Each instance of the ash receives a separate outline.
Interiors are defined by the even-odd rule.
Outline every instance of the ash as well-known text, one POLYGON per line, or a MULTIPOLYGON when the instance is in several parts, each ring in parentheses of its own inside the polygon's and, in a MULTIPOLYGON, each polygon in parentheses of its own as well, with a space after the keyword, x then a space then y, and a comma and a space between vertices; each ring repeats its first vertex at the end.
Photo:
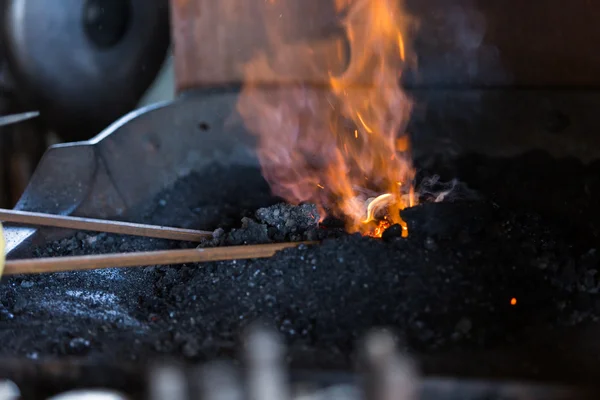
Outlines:
MULTIPOLYGON (((246 326, 259 319, 283 332, 291 348, 291 365, 308 368, 349 368, 353 362, 348 358, 356 340, 373 326, 388 326, 398 333, 407 349, 427 357, 452 352, 454 365, 473 352, 526 347, 528 354, 536 349, 546 357, 522 366, 509 362, 504 369, 512 374, 521 369, 538 373, 548 367, 548 347, 555 357, 565 339, 552 334, 559 331, 579 332, 582 325, 596 324, 600 313, 600 255, 596 247, 600 237, 600 164, 587 166, 536 154, 521 157, 507 160, 467 157, 450 166, 431 163, 420 171, 423 176, 440 175, 442 181, 458 178, 478 194, 478 200, 428 203, 402 211, 409 228, 408 239, 388 233, 385 241, 347 234, 340 230, 322 228, 314 205, 291 206, 262 192, 254 205, 246 197, 243 205, 227 205, 227 220, 203 246, 320 239, 322 244, 283 250, 270 259, 165 266, 4 278, 0 295, 0 354, 42 358, 76 356, 86 360, 141 363, 165 356, 197 361, 235 354, 235 343, 246 326), (566 173, 570 183, 556 187, 566 173)), ((213 171, 212 178, 189 176, 155 200, 161 224, 169 214, 159 200, 181 201, 170 224, 182 226, 192 212, 196 228, 214 227, 215 210, 234 195, 210 201, 217 181, 234 181, 213 171), (198 191, 203 184, 211 190, 198 191), (206 225, 199 217, 207 214, 206 225)), ((190 247, 198 244, 82 233, 38 249, 39 256, 100 253, 190 247)), ((570 349, 559 358, 561 366, 578 365, 584 357, 595 357, 592 351, 570 349)), ((139 222, 157 223, 149 211, 139 222)), ((584 341, 569 340, 576 346, 584 341)))
POLYGON ((322 229, 319 225, 320 215, 315 204, 304 204, 296 206, 285 203, 279 203, 272 206, 260 208, 255 212, 254 217, 243 217, 241 221, 241 227, 227 232, 221 228, 214 231, 213 237, 202 242, 198 247, 211 247, 225 245, 262 244, 289 241, 293 242, 322 240, 326 238, 344 236, 344 232, 338 229, 322 229))
POLYGON ((281 203, 270 207, 257 209, 256 218, 261 222, 271 227, 274 234, 274 239, 282 241, 288 238, 291 240, 302 238, 302 234, 317 227, 320 217, 317 207, 313 204, 304 204, 296 207, 285 203, 281 203))

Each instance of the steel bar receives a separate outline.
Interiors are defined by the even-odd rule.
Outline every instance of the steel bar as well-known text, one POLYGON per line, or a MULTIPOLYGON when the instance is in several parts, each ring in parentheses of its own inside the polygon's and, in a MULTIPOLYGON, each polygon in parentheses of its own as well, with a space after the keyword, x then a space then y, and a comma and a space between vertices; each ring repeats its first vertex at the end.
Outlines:
POLYGON ((0 221, 35 226, 44 226, 79 230, 111 233, 128 235, 149 237, 165 239, 198 242, 207 237, 211 236, 213 232, 153 225, 141 224, 118 221, 105 220, 48 214, 24 211, 4 209, 0 209, 0 221))
POLYGON ((155 265, 172 265, 190 263, 244 259, 269 258, 280 250, 297 246, 301 244, 314 244, 314 242, 302 242, 290 243, 284 243, 206 248, 123 253, 96 255, 39 258, 16 260, 7 260, 4 269, 4 275, 32 274, 124 267, 131 267, 155 265))
POLYGON ((0 126, 5 126, 10 125, 28 120, 39 116, 39 111, 32 111, 30 112, 26 112, 17 114, 13 114, 4 116, 0 116, 0 126))

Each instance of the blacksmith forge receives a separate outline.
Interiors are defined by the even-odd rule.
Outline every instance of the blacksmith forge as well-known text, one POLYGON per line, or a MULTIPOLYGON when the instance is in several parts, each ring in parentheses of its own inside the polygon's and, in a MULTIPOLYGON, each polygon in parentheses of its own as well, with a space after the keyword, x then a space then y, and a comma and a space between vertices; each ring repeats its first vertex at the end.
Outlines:
MULTIPOLYGON (((484 399, 577 399, 598 397, 600 292, 598 240, 600 235, 600 121, 598 5, 589 1, 435 0, 56 0, 50 5, 37 0, 3 0, 2 5, 2 112, 40 111, 36 119, 0 129, 0 202, 8 209, 215 231, 203 248, 307 240, 319 244, 285 250, 266 260, 242 260, 3 277, 0 290, 0 398, 44 399, 77 389, 74 399, 96 391, 105 398, 158 399, 229 398, 484 399), (329 104, 337 116, 353 103, 386 120, 398 118, 394 152, 383 165, 397 165, 396 154, 405 154, 411 172, 395 183, 402 187, 401 225, 391 220, 377 236, 347 227, 348 208, 333 188, 364 163, 353 158, 347 174, 327 174, 328 182, 313 179, 332 166, 336 158, 319 157, 330 144, 349 166, 344 154, 367 151, 377 131, 362 112, 339 123, 349 136, 328 141, 329 129, 307 145, 303 135, 318 124, 323 104, 329 104), (340 89, 352 61, 363 56, 373 72, 340 89), (393 92, 376 89, 389 66, 401 66, 393 92), (394 43, 358 34, 389 31, 398 28, 394 43), (299 157, 306 168, 296 176, 286 170, 299 157), (263 103, 288 114, 262 115, 263 103), (410 107, 398 106, 390 98, 410 99, 410 107), (361 139, 361 146, 347 150, 342 144, 361 139), (395 48, 396 63, 388 62, 388 46, 395 48), (273 141, 290 146, 275 154, 273 141), (270 68, 252 70, 259 58, 270 68), (302 221, 307 209, 317 223, 302 221), (344 103, 348 90, 355 100, 344 103)), ((7 260, 193 248, 198 244, 5 223, 7 260)), ((372 202, 391 193, 353 183, 347 186, 372 202)), ((364 170, 367 183, 381 178, 381 171, 364 170)), ((373 149, 371 158, 379 161, 384 153, 373 149)))

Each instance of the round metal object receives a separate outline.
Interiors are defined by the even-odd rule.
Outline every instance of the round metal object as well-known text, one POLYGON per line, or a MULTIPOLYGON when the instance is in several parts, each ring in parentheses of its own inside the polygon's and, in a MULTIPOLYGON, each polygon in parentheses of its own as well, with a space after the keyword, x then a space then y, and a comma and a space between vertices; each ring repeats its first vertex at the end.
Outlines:
POLYGON ((78 140, 92 136, 123 115, 132 110, 157 75, 165 59, 170 40, 168 0, 54 0, 51 7, 47 2, 36 0, 6 0, 4 4, 2 32, 9 70, 15 79, 18 92, 26 106, 40 111, 42 120, 67 140, 78 140))
POLYGON ((83 19, 84 28, 89 40, 99 48, 104 49, 112 47, 118 44, 120 40, 124 37, 128 29, 131 19, 132 13, 130 0, 87 0, 84 8, 83 19))

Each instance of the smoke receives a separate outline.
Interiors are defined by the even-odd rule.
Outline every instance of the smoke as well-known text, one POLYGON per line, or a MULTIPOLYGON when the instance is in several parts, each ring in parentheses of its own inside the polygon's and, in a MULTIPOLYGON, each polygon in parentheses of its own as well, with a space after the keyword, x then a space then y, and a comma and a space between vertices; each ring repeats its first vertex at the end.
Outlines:
MULTIPOLYGON (((482 89, 510 83, 512 79, 501 58, 501 54, 496 44, 498 33, 498 22, 493 13, 494 7, 485 2, 470 0, 429 0, 409 0, 410 10, 419 18, 419 30, 414 45, 419 60, 417 75, 407 83, 415 105, 408 130, 411 136, 413 159, 435 159, 443 163, 451 163, 463 154, 487 150, 487 136, 491 135, 489 121, 494 121, 496 103, 491 91, 482 89)), ((420 183, 416 193, 428 201, 450 201, 478 198, 477 194, 460 181, 441 182, 439 176, 432 176, 420 183)))
POLYGON ((465 85, 482 86, 505 83, 509 80, 506 72, 502 65, 500 51, 490 40, 489 24, 487 17, 473 0, 456 0, 451 2, 438 0, 424 2, 413 0, 411 5, 419 21, 419 29, 414 45, 419 60, 416 81, 407 83, 417 86, 423 85, 428 86, 434 85, 453 86, 465 85))
POLYGON ((434 175, 430 177, 424 178, 418 187, 417 190, 419 197, 423 202, 449 202, 471 200, 478 200, 482 197, 474 190, 469 188, 467 184, 456 179, 453 179, 448 182, 441 182, 439 175, 434 175))

